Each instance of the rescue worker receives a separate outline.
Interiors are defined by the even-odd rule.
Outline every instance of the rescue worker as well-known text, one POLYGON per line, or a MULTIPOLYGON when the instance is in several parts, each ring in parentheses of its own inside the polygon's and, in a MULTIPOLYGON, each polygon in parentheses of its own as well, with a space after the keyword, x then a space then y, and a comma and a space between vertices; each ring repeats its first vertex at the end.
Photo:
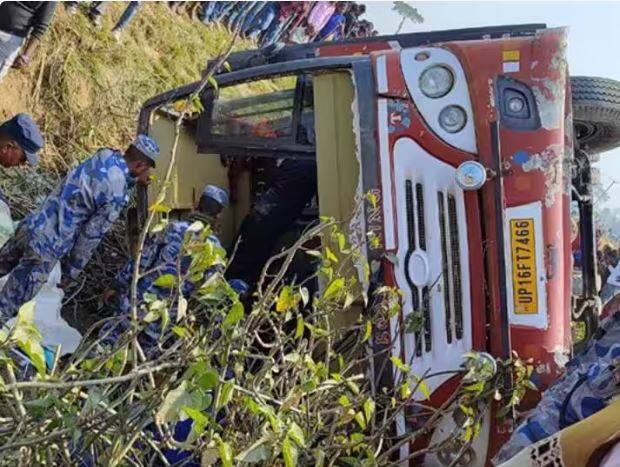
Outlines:
POLYGON ((40 289, 57 261, 61 260, 64 277, 61 286, 78 277, 107 231, 117 219, 128 202, 130 189, 135 183, 148 184, 150 171, 159 155, 159 149, 155 141, 145 135, 139 135, 124 153, 110 148, 100 149, 91 157, 73 169, 47 198, 39 210, 30 214, 21 222, 13 236, 0 250, 0 276, 11 273, 0 293, 0 319, 6 320, 12 317, 22 305, 32 299, 40 289))
MULTIPOLYGON (((256 198, 248 214, 242 222, 235 245, 235 253, 227 270, 227 277, 241 279, 252 287, 257 283, 264 266, 272 255, 277 244, 282 235, 294 227, 296 220, 301 217, 304 209, 317 195, 317 168, 315 159, 286 159, 278 162, 269 175, 264 191, 256 198)), ((299 140, 300 144, 315 145, 315 136, 312 83, 309 81, 304 84, 302 111, 300 118, 300 131, 299 140)))
MULTIPOLYGON (((218 230, 223 210, 228 203, 228 193, 223 189, 213 185, 207 185, 204 189, 194 213, 186 220, 171 221, 164 230, 148 237, 142 249, 140 272, 146 274, 139 279, 137 286, 137 297, 140 311, 146 293, 155 295, 159 299, 171 299, 168 310, 171 321, 175 321, 178 297, 170 295, 177 293, 178 288, 160 287, 155 284, 156 280, 163 275, 170 274, 175 277, 185 277, 192 261, 190 254, 179 257, 183 252, 183 243, 187 239, 188 229, 196 220, 211 227, 215 234, 218 230), (181 267, 180 275, 178 268, 179 263, 181 267)), ((110 289, 104 294, 104 303, 113 306, 121 319, 103 327, 100 334, 103 344, 114 342, 129 325, 129 317, 131 313, 131 300, 130 293, 135 261, 131 258, 119 272, 110 289)), ((140 341, 146 349, 151 348, 161 335, 161 329, 159 321, 150 324, 140 335, 140 341)), ((181 288, 184 297, 189 298, 195 290, 203 284, 205 278, 215 272, 218 268, 211 268, 205 272, 201 280, 195 281, 185 278, 182 283, 181 288)), ((218 248, 222 248, 216 235, 210 235, 208 240, 218 248)), ((231 281, 231 285, 240 293, 244 286, 231 281)), ((223 263, 219 268, 223 270, 223 263)))
POLYGON ((315 160, 285 160, 274 169, 264 191, 253 204, 249 213, 243 221, 240 228, 234 256, 227 270, 227 278, 240 278, 252 286, 256 285, 264 266, 273 253, 274 248, 282 235, 293 227, 305 207, 317 193, 317 172, 315 160))
POLYGON ((585 419, 604 408, 620 393, 620 312, 616 312, 602 322, 585 349, 566 365, 566 373, 553 384, 543 395, 540 402, 527 418, 513 433, 509 441, 503 447, 493 461, 496 466, 507 461, 524 448, 552 435, 567 427, 585 419))
POLYGON ((37 155, 44 143, 43 138, 38 127, 29 115, 21 113, 0 125, 0 165, 6 168, 15 167, 27 163, 32 166, 36 165, 38 161, 37 155))
MULTIPOLYGON (((0 125, 0 165, 6 168, 16 167, 27 163, 32 166, 36 165, 38 161, 37 154, 43 146, 44 142, 38 127, 29 115, 21 113, 0 125)), ((4 194, 0 190, 0 201, 6 205, 6 213, 10 216, 9 204, 4 194)))

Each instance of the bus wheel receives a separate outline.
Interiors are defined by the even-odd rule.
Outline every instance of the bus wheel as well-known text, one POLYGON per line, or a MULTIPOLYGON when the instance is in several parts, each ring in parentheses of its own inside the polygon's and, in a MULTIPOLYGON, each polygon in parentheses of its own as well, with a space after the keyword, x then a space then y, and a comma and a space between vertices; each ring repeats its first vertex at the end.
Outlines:
POLYGON ((572 76, 571 81, 573 116, 573 122, 577 139, 581 148, 586 152, 597 153, 608 151, 620 145, 620 82, 615 80, 596 77, 572 76))

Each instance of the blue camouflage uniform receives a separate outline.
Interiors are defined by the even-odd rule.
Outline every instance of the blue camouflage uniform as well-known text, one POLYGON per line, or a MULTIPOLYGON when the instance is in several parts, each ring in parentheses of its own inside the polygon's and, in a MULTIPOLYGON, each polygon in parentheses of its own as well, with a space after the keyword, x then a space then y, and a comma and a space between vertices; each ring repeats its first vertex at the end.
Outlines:
MULTIPOLYGON (((187 273, 192 259, 190 255, 185 255, 179 260, 187 230, 191 224, 186 221, 173 221, 162 231, 147 237, 143 246, 140 267, 140 273, 149 272, 139 279, 137 286, 137 295, 138 305, 144 303, 144 295, 148 293, 153 294, 159 299, 171 299, 171 292, 176 294, 176 288, 160 287, 153 283, 162 275, 169 274, 179 278, 178 266, 180 262, 181 277, 187 273)), ((130 292, 134 266, 134 260, 130 259, 118 273, 112 285, 113 289, 117 292, 118 300, 116 313, 121 319, 102 328, 101 333, 103 343, 110 343, 117 339, 123 331, 129 328, 131 309, 130 292)), ((161 334, 160 320, 149 324, 140 337, 145 347, 151 347, 157 340, 161 334)), ((203 280, 194 282, 187 278, 182 282, 181 291, 184 297, 189 297, 204 281, 207 276, 215 272, 217 268, 211 268, 204 273, 203 280)), ((175 322, 178 297, 174 296, 169 307, 170 320, 175 322)), ((219 241, 215 236, 210 236, 209 240, 221 249, 219 241)), ((139 314, 144 314, 146 310, 141 310, 139 306, 139 314)))
POLYGON ((566 373, 544 393, 540 402, 524 423, 520 425, 500 451, 493 462, 497 465, 511 458, 524 448, 594 414, 608 405, 612 397, 620 393, 620 311, 603 321, 584 351, 575 357, 567 364, 566 373))
POLYGON ((0 276, 11 273, 0 295, 0 313, 7 319, 14 315, 22 304, 32 299, 47 280, 48 276, 56 262, 61 259, 64 273, 74 280, 82 271, 105 234, 117 219, 128 202, 128 192, 134 181, 121 152, 106 148, 98 151, 90 158, 71 171, 62 182, 48 197, 38 211, 30 214, 22 221, 14 235, 0 251, 0 276))

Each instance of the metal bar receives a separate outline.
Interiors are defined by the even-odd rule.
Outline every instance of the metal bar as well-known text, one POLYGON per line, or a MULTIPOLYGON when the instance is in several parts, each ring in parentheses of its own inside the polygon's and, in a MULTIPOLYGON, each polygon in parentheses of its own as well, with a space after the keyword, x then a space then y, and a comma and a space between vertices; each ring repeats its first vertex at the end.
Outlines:
POLYGON ((500 329, 502 344, 502 358, 510 358, 511 354, 510 329, 510 323, 508 313, 507 295, 506 258, 504 237, 505 213, 504 207, 503 184, 499 131, 499 124, 495 121, 490 124, 492 158, 494 171, 498 174, 494 181, 495 183, 495 208, 496 236, 499 267, 500 320, 501 324, 500 329))

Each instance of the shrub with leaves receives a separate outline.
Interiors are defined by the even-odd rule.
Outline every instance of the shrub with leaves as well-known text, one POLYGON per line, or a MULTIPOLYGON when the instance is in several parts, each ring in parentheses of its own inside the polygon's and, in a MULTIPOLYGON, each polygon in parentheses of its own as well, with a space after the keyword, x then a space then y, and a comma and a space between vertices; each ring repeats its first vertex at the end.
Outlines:
MULTIPOLYGON (((110 347, 98 348, 97 339, 87 337, 79 350, 67 361, 55 361, 53 367, 46 372, 38 334, 31 321, 31 310, 25 306, 12 333, 2 335, 3 382, 0 388, 0 457, 5 466, 19 462, 40 465, 72 464, 79 459, 91 459, 98 465, 149 465, 164 461, 166 448, 185 450, 200 458, 203 465, 389 465, 401 445, 428 434, 442 416, 453 412, 461 428, 439 446, 429 446, 427 450, 438 450, 452 442, 464 456, 488 408, 496 400, 515 405, 522 393, 505 393, 505 378, 523 364, 498 363, 482 354, 467 354, 463 367, 454 371, 464 375, 460 388, 444 407, 432 408, 427 399, 426 375, 413 375, 409 363, 387 354, 394 372, 394 386, 381 388, 374 385, 380 375, 371 373, 373 317, 355 314, 352 308, 364 296, 351 294, 360 281, 350 273, 352 266, 364 260, 357 247, 345 244, 334 220, 325 220, 302 236, 296 244, 272 260, 253 299, 246 309, 220 273, 211 274, 192 297, 171 296, 163 301, 147 299, 141 303, 141 320, 110 347), (144 361, 134 356, 133 347, 137 334, 157 318, 162 332, 154 352, 144 361), (297 283, 284 282, 286 269, 299 251, 317 263, 317 275, 297 283), (407 406, 422 408, 418 430, 395 439, 393 424, 407 406), (36 374, 27 380, 16 382, 17 369, 8 351, 17 346, 35 361, 36 374), (324 244, 340 244, 338 250, 308 251, 304 247, 312 237, 324 244), (192 425, 188 438, 182 441, 173 437, 175 425, 185 420, 192 425), (188 301, 183 311, 167 318, 168 311, 182 299, 188 301), (336 317, 349 314, 349 324, 336 327, 336 317), (322 292, 310 293, 312 283, 317 280, 323 284, 322 292)), ((208 227, 188 232, 183 251, 193 257, 188 273, 181 277, 162 276, 160 286, 176 287, 225 261, 223 250, 208 245, 208 227)), ((387 313, 398 313, 398 292, 387 287, 376 290, 387 313)))

